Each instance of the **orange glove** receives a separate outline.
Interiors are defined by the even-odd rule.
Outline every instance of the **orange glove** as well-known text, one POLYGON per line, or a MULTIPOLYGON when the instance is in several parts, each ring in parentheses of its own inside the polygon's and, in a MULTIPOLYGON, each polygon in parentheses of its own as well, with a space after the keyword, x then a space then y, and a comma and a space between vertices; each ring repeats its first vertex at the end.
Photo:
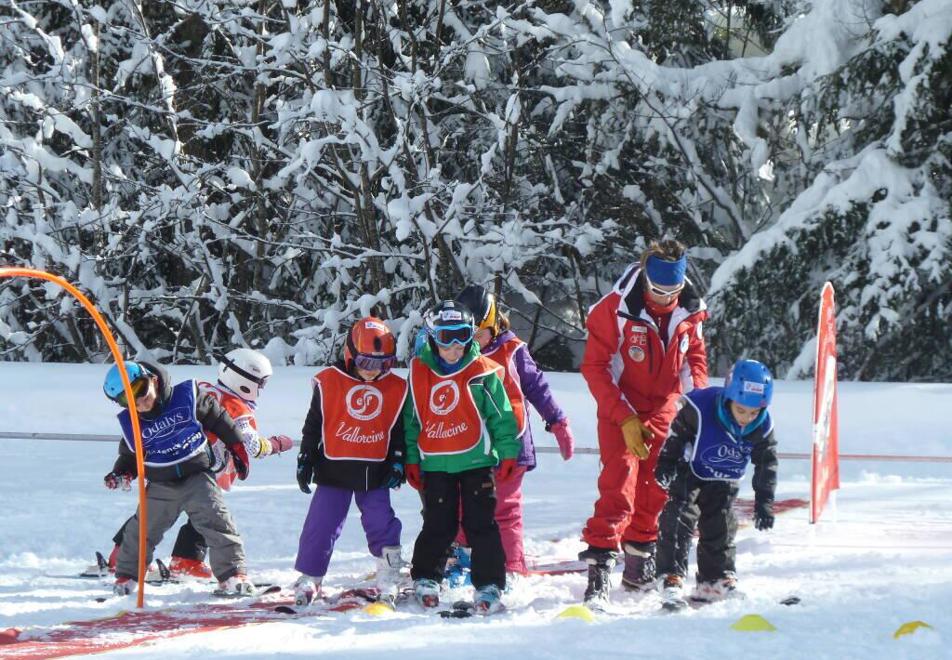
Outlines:
POLYGON ((419 464, 407 464, 405 467, 406 482, 413 488, 421 492, 423 486, 423 482, 421 470, 419 464))
POLYGON ((624 420, 620 425, 623 435, 625 444, 629 451, 639 459, 644 460, 648 458, 649 454, 649 449, 645 441, 653 439, 653 433, 644 424, 637 415, 632 415, 624 420))
POLYGON ((497 470, 496 477, 497 482, 502 482, 506 481, 512 477, 517 466, 517 460, 513 458, 509 458, 501 461, 497 470))

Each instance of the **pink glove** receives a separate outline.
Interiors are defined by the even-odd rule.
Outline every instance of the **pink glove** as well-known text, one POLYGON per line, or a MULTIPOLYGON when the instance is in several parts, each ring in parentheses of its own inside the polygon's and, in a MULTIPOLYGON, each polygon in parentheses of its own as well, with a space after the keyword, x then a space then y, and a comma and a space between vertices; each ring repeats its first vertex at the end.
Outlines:
POLYGON ((268 440, 271 445, 272 450, 272 454, 279 454, 289 450, 293 447, 293 440, 289 437, 285 435, 274 435, 268 438, 268 440))
POLYGON ((574 455, 574 438, 567 418, 562 419, 549 425, 549 430, 554 434, 559 447, 562 458, 567 461, 574 455))
POLYGON ((112 471, 104 477, 104 485, 109 489, 113 490, 120 489, 124 491, 127 491, 131 490, 131 482, 133 478, 133 475, 126 473, 112 471))

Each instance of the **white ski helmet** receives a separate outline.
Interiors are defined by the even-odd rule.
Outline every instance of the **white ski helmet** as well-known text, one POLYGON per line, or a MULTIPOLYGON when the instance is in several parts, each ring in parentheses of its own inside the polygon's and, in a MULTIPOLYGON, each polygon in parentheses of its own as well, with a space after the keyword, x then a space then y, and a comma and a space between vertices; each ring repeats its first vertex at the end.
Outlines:
POLYGON ((262 353, 248 348, 237 348, 229 352, 222 358, 219 367, 218 382, 246 400, 253 402, 257 400, 259 393, 273 372, 271 363, 262 353))

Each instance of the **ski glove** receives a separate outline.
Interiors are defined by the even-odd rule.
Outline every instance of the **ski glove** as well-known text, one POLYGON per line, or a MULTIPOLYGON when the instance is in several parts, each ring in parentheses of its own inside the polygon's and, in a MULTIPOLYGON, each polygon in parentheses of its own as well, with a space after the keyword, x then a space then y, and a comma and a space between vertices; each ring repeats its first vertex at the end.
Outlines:
POLYGON ((312 492, 310 487, 314 474, 314 466, 313 462, 308 454, 303 452, 298 455, 297 464, 296 477, 300 489, 303 493, 308 494, 312 492))
POLYGON ((400 485, 404 482, 404 466, 400 463, 393 463, 391 466, 391 471, 385 486, 390 489, 399 489, 400 485))
POLYGON ((569 425, 568 418, 564 418, 554 423, 547 425, 547 429, 554 434, 563 460, 567 460, 571 459, 574 453, 574 437, 569 425))
POLYGON ((132 474, 120 472, 112 471, 104 476, 104 484, 108 489, 113 490, 120 489, 124 491, 128 491, 131 490, 131 482, 133 478, 132 474))
POLYGON ((227 450, 231 455, 235 469, 240 480, 246 480, 249 474, 249 460, 247 450, 243 442, 238 442, 231 445, 226 446, 227 450))
POLYGON ((409 485, 416 490, 422 491, 423 483, 422 473, 419 464, 408 464, 405 466, 406 480, 409 485))
POLYGON ((285 435, 274 435, 267 438, 271 446, 271 454, 279 454, 289 450, 293 447, 293 440, 289 437, 285 435))
POLYGON ((637 415, 632 415, 624 420, 620 425, 622 431, 625 444, 629 451, 639 459, 644 460, 648 458, 649 454, 649 448, 645 442, 652 438, 653 434, 641 420, 637 415))
POLYGON ((517 460, 514 458, 508 458, 501 461, 497 470, 496 477, 497 482, 504 482, 512 478, 517 466, 517 460))
POLYGON ((755 528, 759 531, 765 531, 770 529, 774 526, 775 518, 772 509, 772 503, 755 499, 754 512, 753 519, 755 528))

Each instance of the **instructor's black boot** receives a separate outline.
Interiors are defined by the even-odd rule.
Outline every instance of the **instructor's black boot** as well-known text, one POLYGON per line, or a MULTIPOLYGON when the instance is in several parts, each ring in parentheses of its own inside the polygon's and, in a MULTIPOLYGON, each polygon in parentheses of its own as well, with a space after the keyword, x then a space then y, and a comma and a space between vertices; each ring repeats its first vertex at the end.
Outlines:
POLYGON ((649 591, 654 589, 656 580, 655 542, 642 543, 626 542, 623 546, 625 554, 625 565, 622 580, 623 586, 630 591, 649 591))
POLYGON ((579 559, 588 563, 588 583, 584 597, 585 604, 595 607, 600 607, 608 604, 611 586, 610 579, 611 573, 617 563, 617 553, 612 550, 589 546, 588 549, 579 553, 579 559))

